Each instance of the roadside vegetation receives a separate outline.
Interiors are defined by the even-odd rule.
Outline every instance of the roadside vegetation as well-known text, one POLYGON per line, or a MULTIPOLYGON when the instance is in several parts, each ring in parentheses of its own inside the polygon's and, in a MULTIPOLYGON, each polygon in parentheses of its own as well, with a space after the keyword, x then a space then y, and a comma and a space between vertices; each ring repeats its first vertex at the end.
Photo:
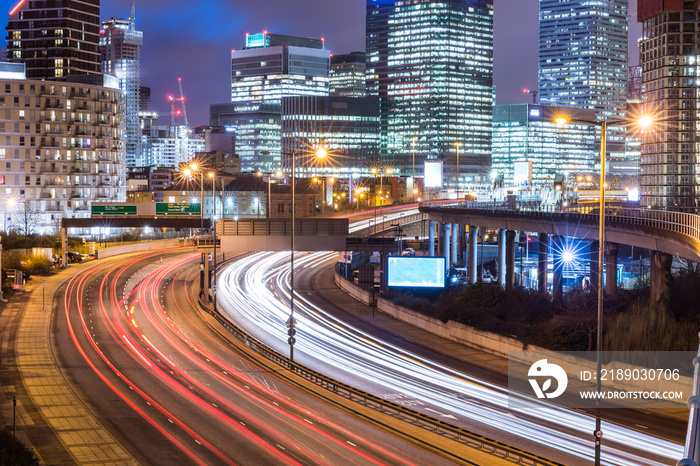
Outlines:
MULTIPOLYGON (((597 297, 595 293, 574 290, 567 293, 562 303, 554 303, 534 290, 518 288, 505 290, 494 284, 478 284, 453 287, 435 300, 409 294, 401 295, 394 299, 396 303, 446 322, 451 320, 482 330, 517 339, 525 346, 533 345, 559 351, 592 351, 596 349, 597 333, 597 297)), ((698 347, 698 332, 700 328, 700 271, 687 269, 673 275, 668 296, 659 303, 650 303, 648 286, 642 282, 633 290, 620 290, 615 300, 606 299, 604 305, 604 349, 608 351, 696 351, 698 347)))
POLYGON ((32 450, 29 449, 12 435, 12 433, 5 428, 1 428, 0 431, 0 465, 29 466, 39 465, 38 459, 32 450))

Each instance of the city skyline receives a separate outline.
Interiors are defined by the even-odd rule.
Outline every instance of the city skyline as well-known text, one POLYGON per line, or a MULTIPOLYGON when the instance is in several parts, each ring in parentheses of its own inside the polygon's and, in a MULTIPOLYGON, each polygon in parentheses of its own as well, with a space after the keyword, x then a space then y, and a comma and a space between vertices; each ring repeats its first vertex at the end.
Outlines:
MULTIPOLYGON (((168 94, 178 94, 177 78, 182 77, 188 112, 193 125, 209 124, 209 104, 229 102, 230 98, 230 49, 242 47, 244 34, 267 30, 274 33, 324 38, 328 49, 335 55, 365 50, 364 40, 365 0, 327 3, 321 0, 299 0, 293 3, 280 0, 266 0, 264 9, 255 3, 217 0, 198 2, 151 0, 147 2, 136 0, 136 28, 144 33, 144 45, 142 49, 142 85, 153 88, 151 108, 164 114, 166 119, 169 111, 168 94)), ((538 0, 507 1, 494 0, 494 26, 495 30, 494 75, 497 104, 531 102, 532 96, 521 93, 523 88, 535 89, 537 85, 537 56, 538 0)), ((100 21, 112 18, 129 18, 131 0, 101 0, 100 21)), ((642 28, 636 21, 636 0, 629 4, 630 24, 630 63, 638 64, 638 50, 635 44, 642 28)), ((17 0, 0 0, 0 10, 7 15, 17 4, 17 0)))

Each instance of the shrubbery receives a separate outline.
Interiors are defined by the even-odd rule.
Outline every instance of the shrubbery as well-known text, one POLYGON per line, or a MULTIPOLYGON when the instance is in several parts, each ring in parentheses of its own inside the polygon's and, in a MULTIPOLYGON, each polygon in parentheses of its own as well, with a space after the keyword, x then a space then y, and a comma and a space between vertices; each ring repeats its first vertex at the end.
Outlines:
MULTIPOLYGON (((575 289, 566 294, 563 303, 553 303, 535 291, 517 288, 508 291, 494 284, 478 284, 453 288, 434 300, 408 295, 399 296, 395 302, 445 322, 452 320, 479 329, 518 339, 526 346, 533 345, 561 351, 595 351, 597 339, 597 295, 575 289)), ((673 275, 668 299, 654 305, 649 304, 649 289, 620 290, 615 300, 606 300, 604 304, 604 349, 621 351, 696 350, 698 346, 698 332, 700 328, 700 309, 691 303, 700 303, 700 273, 691 270, 673 275)))
POLYGON ((11 432, 4 428, 0 430, 0 465, 27 466, 39 465, 39 461, 33 451, 24 446, 21 442, 14 437, 11 432))

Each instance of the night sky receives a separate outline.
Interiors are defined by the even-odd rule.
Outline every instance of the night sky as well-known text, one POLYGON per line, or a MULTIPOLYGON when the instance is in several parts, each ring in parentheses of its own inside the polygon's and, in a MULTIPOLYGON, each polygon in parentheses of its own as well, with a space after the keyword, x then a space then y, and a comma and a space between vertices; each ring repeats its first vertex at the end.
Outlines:
MULTIPOLYGON (((152 88, 151 109, 167 115, 170 107, 165 97, 170 93, 177 93, 177 77, 182 77, 190 125, 208 124, 209 104, 227 102, 230 98, 230 52, 243 46, 246 32, 254 33, 266 30, 272 33, 325 38, 327 49, 336 54, 364 50, 364 30, 365 0, 136 0, 136 27, 145 33, 141 65, 142 73, 141 84, 152 88)), ((531 96, 521 94, 523 88, 537 88, 537 42, 538 0, 495 0, 495 80, 498 103, 530 102, 531 96)), ((131 0, 101 0, 101 20, 114 17, 127 19, 130 14, 131 0)), ((631 28, 630 60, 633 65, 638 63, 636 40, 640 34, 640 28, 636 21, 636 0, 630 0, 631 28)), ((7 14, 19 0, 0 0, 0 24, 7 26, 7 14)))

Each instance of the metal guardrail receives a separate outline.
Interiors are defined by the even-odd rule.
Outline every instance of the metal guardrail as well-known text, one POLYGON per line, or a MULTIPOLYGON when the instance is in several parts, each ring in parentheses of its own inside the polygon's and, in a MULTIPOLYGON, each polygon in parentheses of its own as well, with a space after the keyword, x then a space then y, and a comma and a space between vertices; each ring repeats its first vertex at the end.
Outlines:
POLYGON ((383 218, 377 217, 376 222, 372 219, 365 220, 360 223, 367 223, 367 227, 354 231, 347 236, 350 238, 363 238, 369 236, 376 235, 393 229, 395 224, 399 224, 403 226, 421 221, 427 218, 426 214, 422 213, 396 217, 389 220, 383 218))
MULTIPOLYGON (((212 316, 224 329, 247 347, 274 363, 307 381, 334 394, 373 410, 452 440, 462 445, 477 449, 513 463, 535 466, 564 466, 564 465, 467 430, 430 417, 410 409, 344 384, 292 361, 253 337, 224 318, 221 314, 210 309, 208 303, 204 302, 200 295, 199 300, 200 308, 212 316)), ((454 456, 460 461, 465 457, 443 450, 446 454, 454 456)), ((234 261, 248 256, 244 255, 230 260, 234 261)))
MULTIPOLYGON (((598 222, 599 216, 599 208, 592 206, 575 206, 563 208, 554 206, 542 206, 535 204, 522 204, 511 205, 490 203, 462 202, 447 205, 431 206, 429 202, 420 204, 421 213, 435 212, 454 213, 483 213, 504 214, 521 217, 533 217, 575 220, 579 219, 598 222)), ((611 206, 605 208, 605 220, 607 224, 613 224, 635 226, 643 228, 652 228, 682 235, 689 239, 700 248, 700 215, 686 212, 646 209, 639 209, 611 206)))
MULTIPOLYGON (((236 221, 229 219, 224 219, 217 222, 216 231, 218 236, 291 236, 291 219, 266 219, 241 219, 236 221)), ((349 224, 349 219, 327 218, 296 218, 295 223, 295 235, 322 236, 344 236, 348 234, 349 224)))
POLYGON ((690 408, 688 426, 684 454, 684 458, 677 462, 677 466, 698 466, 700 463, 700 377, 700 346, 699 344, 698 353, 693 362, 695 368, 694 371, 692 394, 687 403, 690 408))

